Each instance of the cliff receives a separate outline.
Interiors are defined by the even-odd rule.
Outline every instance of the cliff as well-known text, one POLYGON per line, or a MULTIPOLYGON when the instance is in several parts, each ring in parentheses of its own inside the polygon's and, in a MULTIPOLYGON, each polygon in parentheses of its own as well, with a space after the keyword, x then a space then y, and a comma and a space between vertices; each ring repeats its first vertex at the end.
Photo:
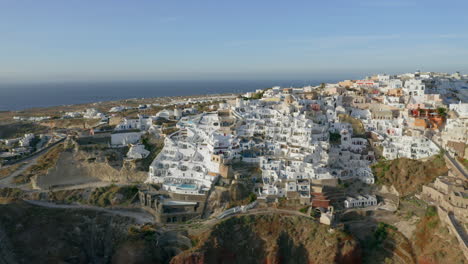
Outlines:
POLYGON ((183 232, 169 231, 160 229, 150 224, 142 225, 136 225, 134 220, 130 218, 93 210, 81 209, 62 209, 37 207, 22 203, 0 205, 0 264, 21 263, 154 263, 169 263, 172 257, 191 246, 190 239, 185 236, 183 232))
POLYGON ((328 226, 321 225, 308 218, 297 216, 273 215, 250 215, 230 218, 218 224, 210 231, 192 239, 196 242, 196 246, 176 256, 170 263, 175 264, 183 263, 187 264, 204 263, 335 263, 361 263, 361 253, 357 242, 351 237, 339 231, 330 231, 328 226))

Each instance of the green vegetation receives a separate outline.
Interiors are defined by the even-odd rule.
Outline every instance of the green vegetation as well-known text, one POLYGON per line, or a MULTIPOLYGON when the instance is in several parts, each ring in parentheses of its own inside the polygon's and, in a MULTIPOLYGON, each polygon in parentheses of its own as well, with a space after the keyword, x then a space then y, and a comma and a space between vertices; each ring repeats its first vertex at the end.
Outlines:
POLYGON ((364 246, 366 250, 374 250, 377 248, 381 247, 384 242, 388 237, 391 230, 395 231, 398 229, 397 228, 388 224, 381 222, 379 222, 375 230, 372 235, 369 239, 365 241, 364 246))
POLYGON ((305 207, 300 209, 299 211, 302 213, 306 214, 309 208, 309 206, 307 206, 305 207))
POLYGON ((387 238, 388 234, 386 228, 387 230, 387 224, 380 222, 377 227, 373 234, 374 236, 375 242, 378 244, 376 245, 380 244, 387 238))
POLYGON ((163 149, 164 145, 164 141, 160 139, 155 139, 150 137, 150 135, 146 135, 142 137, 142 143, 145 147, 146 150, 150 151, 150 153, 146 158, 139 161, 138 161, 141 165, 142 166, 138 166, 146 171, 150 170, 149 169, 149 167, 152 162, 161 151, 163 149))
POLYGON ((458 159, 461 164, 468 170, 468 160, 460 157, 458 159))
POLYGON ((341 140, 341 135, 339 133, 335 133, 329 132, 330 143, 335 144, 340 144, 341 140))
POLYGON ((249 204, 250 203, 251 203, 257 200, 257 195, 254 193, 250 193, 248 197, 249 204))
POLYGON ((440 116, 445 117, 447 114, 446 109, 442 107, 438 107, 437 110, 437 112, 440 116))
POLYGON ((437 215, 437 208, 434 206, 428 206, 426 210, 425 216, 426 215, 428 217, 432 217, 437 215))

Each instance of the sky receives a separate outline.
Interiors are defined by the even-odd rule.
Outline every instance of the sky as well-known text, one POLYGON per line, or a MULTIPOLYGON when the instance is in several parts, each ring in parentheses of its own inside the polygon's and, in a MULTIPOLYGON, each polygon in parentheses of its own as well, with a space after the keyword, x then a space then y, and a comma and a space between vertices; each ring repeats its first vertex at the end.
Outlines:
POLYGON ((345 77, 356 77, 376 73, 394 73, 422 71, 468 72, 468 1, 432 0, 329 0, 325 1, 225 0, 165 0, 0 0, 0 82, 19 82, 108 80, 251 79, 301 79, 345 77))

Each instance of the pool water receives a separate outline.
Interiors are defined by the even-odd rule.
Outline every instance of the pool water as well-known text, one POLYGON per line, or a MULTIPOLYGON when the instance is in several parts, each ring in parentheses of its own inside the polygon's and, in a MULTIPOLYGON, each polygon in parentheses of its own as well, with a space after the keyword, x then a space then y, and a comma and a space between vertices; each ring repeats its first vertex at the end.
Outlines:
POLYGON ((182 184, 178 186, 178 188, 185 189, 196 189, 196 185, 192 184, 182 184))

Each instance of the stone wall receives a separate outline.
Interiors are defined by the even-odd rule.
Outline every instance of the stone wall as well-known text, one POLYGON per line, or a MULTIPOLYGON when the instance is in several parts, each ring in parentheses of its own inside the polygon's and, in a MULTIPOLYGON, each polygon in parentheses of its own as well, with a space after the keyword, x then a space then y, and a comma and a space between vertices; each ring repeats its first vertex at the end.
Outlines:
POLYGON ((460 226, 458 226, 458 224, 455 220, 455 218, 448 212, 439 206, 436 208, 438 209, 438 213, 440 220, 447 224, 448 227, 451 233, 454 234, 459 242, 460 248, 463 252, 465 256, 466 259, 468 259, 468 240, 465 233, 463 228, 460 226))

